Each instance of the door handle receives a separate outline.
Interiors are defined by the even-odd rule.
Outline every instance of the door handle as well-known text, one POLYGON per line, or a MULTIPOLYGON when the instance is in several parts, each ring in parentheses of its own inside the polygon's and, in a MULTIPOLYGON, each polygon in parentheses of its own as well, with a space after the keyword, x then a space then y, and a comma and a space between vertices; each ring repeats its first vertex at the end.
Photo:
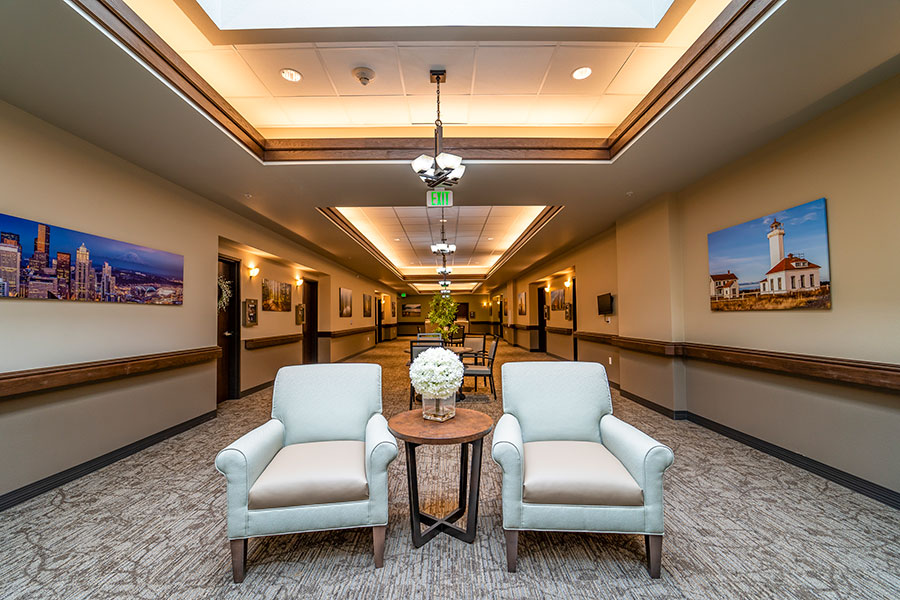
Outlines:
POLYGON ((233 332, 229 331, 227 331, 222 335, 227 336, 232 336, 233 334, 233 332))

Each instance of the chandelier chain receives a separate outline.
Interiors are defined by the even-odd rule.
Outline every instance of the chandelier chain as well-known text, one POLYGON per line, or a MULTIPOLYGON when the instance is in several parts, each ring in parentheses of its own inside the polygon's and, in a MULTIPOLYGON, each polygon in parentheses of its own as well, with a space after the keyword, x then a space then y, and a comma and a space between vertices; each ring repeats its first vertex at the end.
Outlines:
POLYGON ((435 123, 436 127, 442 125, 442 122, 440 118, 440 77, 438 77, 436 84, 436 105, 437 113, 435 123))

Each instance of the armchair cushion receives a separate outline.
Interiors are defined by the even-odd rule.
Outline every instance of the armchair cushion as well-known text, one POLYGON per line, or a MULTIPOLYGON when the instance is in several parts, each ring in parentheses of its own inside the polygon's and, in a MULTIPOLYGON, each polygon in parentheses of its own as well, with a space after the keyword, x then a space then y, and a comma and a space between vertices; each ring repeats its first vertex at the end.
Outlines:
POLYGON ((329 441, 293 444, 286 446, 279 451, 249 490, 249 509, 265 509, 366 500, 368 496, 365 443, 361 441, 329 441))
POLYGON ((618 459, 600 443, 577 441, 541 441, 524 443, 524 466, 523 499, 525 503, 546 504, 622 506, 642 506, 644 502, 641 488, 618 459))

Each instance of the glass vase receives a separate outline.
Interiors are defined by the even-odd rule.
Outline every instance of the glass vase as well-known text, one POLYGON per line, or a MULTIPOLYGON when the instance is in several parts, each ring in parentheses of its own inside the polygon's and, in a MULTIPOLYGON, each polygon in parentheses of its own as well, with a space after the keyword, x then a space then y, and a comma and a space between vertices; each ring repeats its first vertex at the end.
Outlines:
POLYGON ((424 419, 442 422, 454 417, 456 412, 456 394, 454 391, 450 396, 441 398, 429 397, 423 397, 423 415, 424 419))

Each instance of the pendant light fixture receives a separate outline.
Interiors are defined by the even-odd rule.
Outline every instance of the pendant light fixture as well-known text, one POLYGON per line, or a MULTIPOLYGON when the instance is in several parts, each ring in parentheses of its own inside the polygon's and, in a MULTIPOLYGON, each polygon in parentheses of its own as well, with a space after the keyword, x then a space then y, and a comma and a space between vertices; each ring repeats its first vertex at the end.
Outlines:
POLYGON ((436 114, 434 138, 434 156, 423 154, 414 159, 411 164, 412 168, 424 183, 430 188, 434 188, 438 186, 449 187, 457 184, 467 168, 462 164, 462 157, 442 151, 443 142, 442 135, 442 122, 440 118, 440 84, 446 82, 446 70, 430 70, 431 82, 436 84, 436 114))

